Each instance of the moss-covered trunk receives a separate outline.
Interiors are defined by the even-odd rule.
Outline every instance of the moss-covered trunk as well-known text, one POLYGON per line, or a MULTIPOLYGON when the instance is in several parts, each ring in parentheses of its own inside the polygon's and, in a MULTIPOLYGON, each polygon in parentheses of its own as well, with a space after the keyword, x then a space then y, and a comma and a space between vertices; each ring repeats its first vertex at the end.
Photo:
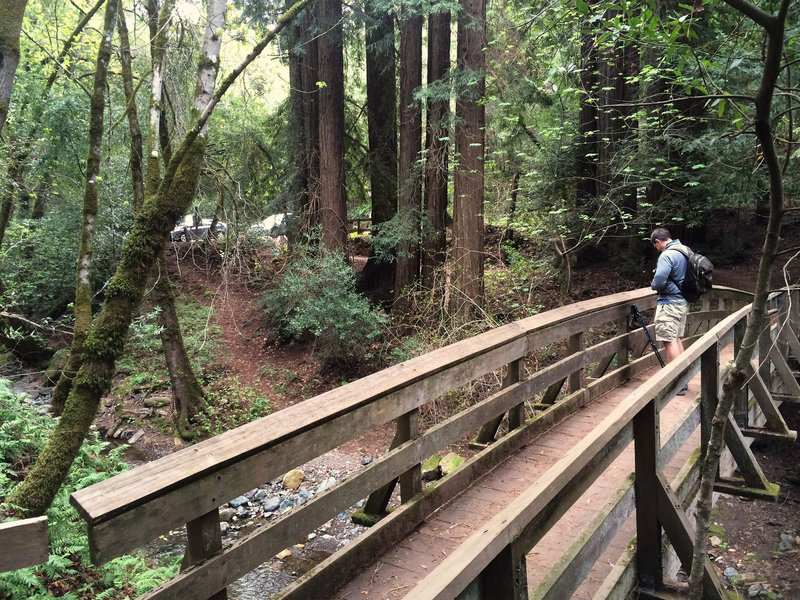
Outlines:
POLYGON ((19 39, 27 0, 11 0, 0 2, 0 136, 8 114, 14 77, 20 60, 19 39))
POLYGON ((702 464, 700 489, 696 513, 696 526, 693 559, 689 583, 691 600, 701 600, 703 593, 702 581, 706 556, 706 541, 712 507, 713 489, 723 445, 725 424, 736 394, 745 382, 745 369, 752 359, 760 335, 767 323, 767 305, 772 271, 777 253, 785 204, 782 170, 775 146, 771 122, 772 101, 780 70, 789 0, 782 0, 778 12, 774 14, 767 13, 746 0, 724 0, 728 4, 738 10, 763 27, 767 35, 766 52, 760 85, 755 97, 755 131, 769 175, 770 187, 769 199, 770 209, 766 235, 760 258, 752 312, 749 318, 741 347, 723 385, 723 394, 715 410, 707 452, 702 464))
POLYGON ((189 440, 194 436, 188 418, 205 407, 205 398, 203 389, 197 379, 190 362, 185 346, 176 309, 172 285, 166 270, 166 261, 162 260, 155 287, 158 303, 161 308, 159 315, 160 335, 163 351, 170 377, 176 414, 176 429, 181 438, 189 440))
POLYGON ((74 308, 75 318, 73 338, 66 370, 56 386, 51 402, 51 412, 60 416, 63 412, 73 379, 80 367, 82 348, 92 324, 92 302, 91 269, 95 223, 99 207, 98 196, 98 177, 100 169, 104 124, 105 93, 108 69, 113 49, 112 42, 117 16, 118 0, 109 0, 106 10, 104 28, 98 54, 92 94, 90 101, 89 130, 89 143, 84 190, 82 228, 78 259, 74 308))

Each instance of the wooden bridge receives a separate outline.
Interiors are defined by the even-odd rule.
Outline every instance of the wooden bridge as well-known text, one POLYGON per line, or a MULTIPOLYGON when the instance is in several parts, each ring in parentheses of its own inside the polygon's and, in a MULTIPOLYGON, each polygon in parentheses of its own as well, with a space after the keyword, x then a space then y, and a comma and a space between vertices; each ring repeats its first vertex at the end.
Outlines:
MULTIPOLYGON (((376 373, 73 494, 72 501, 88 524, 92 557, 101 564, 186 524, 187 545, 181 573, 141 598, 225 598, 228 585, 363 498, 368 512, 382 515, 398 482, 403 503, 363 534, 298 579, 276 597, 283 599, 384 598, 443 599, 624 598, 635 588, 642 598, 663 598, 679 563, 691 563, 693 525, 685 510, 691 506, 701 456, 726 365, 740 343, 750 308, 750 295, 732 289, 716 289, 689 318, 691 333, 685 353, 660 370, 642 329, 630 323, 631 306, 652 310, 656 296, 644 289, 576 303, 512 323, 376 373), (396 436, 386 454, 287 515, 222 549, 218 509, 226 502, 370 430, 396 421, 396 436), (423 431, 418 411, 445 394, 492 374, 502 383, 488 397, 423 431), (481 450, 446 478, 423 486, 420 464, 468 435, 481 450), (543 347, 560 350, 550 365, 534 368, 543 347), (674 394, 688 380, 690 392, 682 397, 674 394)), ((716 489, 774 499, 778 487, 767 481, 749 449, 748 439, 759 435, 794 439, 776 407, 782 401, 800 401, 800 388, 789 365, 799 356, 800 292, 786 289, 772 295, 772 324, 763 333, 746 388, 740 391, 726 429, 727 454, 716 489)), ((706 564, 706 597, 726 597, 711 564, 706 564)))

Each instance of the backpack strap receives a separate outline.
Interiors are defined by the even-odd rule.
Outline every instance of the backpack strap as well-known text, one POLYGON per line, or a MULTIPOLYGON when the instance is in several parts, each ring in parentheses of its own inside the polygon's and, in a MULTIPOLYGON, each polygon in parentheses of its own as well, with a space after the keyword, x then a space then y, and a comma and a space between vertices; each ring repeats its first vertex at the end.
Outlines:
MULTIPOLYGON (((665 251, 673 250, 681 254, 685 258, 688 269, 689 257, 688 252, 686 247, 681 244, 677 246, 673 246, 669 248, 665 249, 665 251)), ((672 277, 672 273, 670 270, 670 274, 667 279, 673 281, 680 291, 681 287, 679 283, 672 277)))

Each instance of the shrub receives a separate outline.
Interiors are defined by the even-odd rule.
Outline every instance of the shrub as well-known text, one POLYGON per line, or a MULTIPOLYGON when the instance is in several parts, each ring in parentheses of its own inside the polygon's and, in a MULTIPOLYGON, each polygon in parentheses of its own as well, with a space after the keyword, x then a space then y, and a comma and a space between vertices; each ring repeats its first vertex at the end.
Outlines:
POLYGON ((265 294, 262 305, 271 316, 276 333, 285 341, 299 340, 310 334, 315 338, 315 355, 324 371, 335 368, 352 369, 354 361, 372 358, 371 345, 380 337, 385 319, 384 315, 371 307, 367 299, 356 292, 354 273, 340 255, 329 253, 319 257, 304 253, 290 265, 278 287, 265 294))

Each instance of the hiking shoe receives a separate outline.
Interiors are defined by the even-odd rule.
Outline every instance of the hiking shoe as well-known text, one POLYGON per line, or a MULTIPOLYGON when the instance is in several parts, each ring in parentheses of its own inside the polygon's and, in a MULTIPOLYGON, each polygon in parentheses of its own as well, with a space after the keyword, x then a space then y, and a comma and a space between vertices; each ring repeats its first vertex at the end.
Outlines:
POLYGON ((684 396, 686 393, 688 389, 688 383, 687 383, 675 394, 678 396, 684 396))

